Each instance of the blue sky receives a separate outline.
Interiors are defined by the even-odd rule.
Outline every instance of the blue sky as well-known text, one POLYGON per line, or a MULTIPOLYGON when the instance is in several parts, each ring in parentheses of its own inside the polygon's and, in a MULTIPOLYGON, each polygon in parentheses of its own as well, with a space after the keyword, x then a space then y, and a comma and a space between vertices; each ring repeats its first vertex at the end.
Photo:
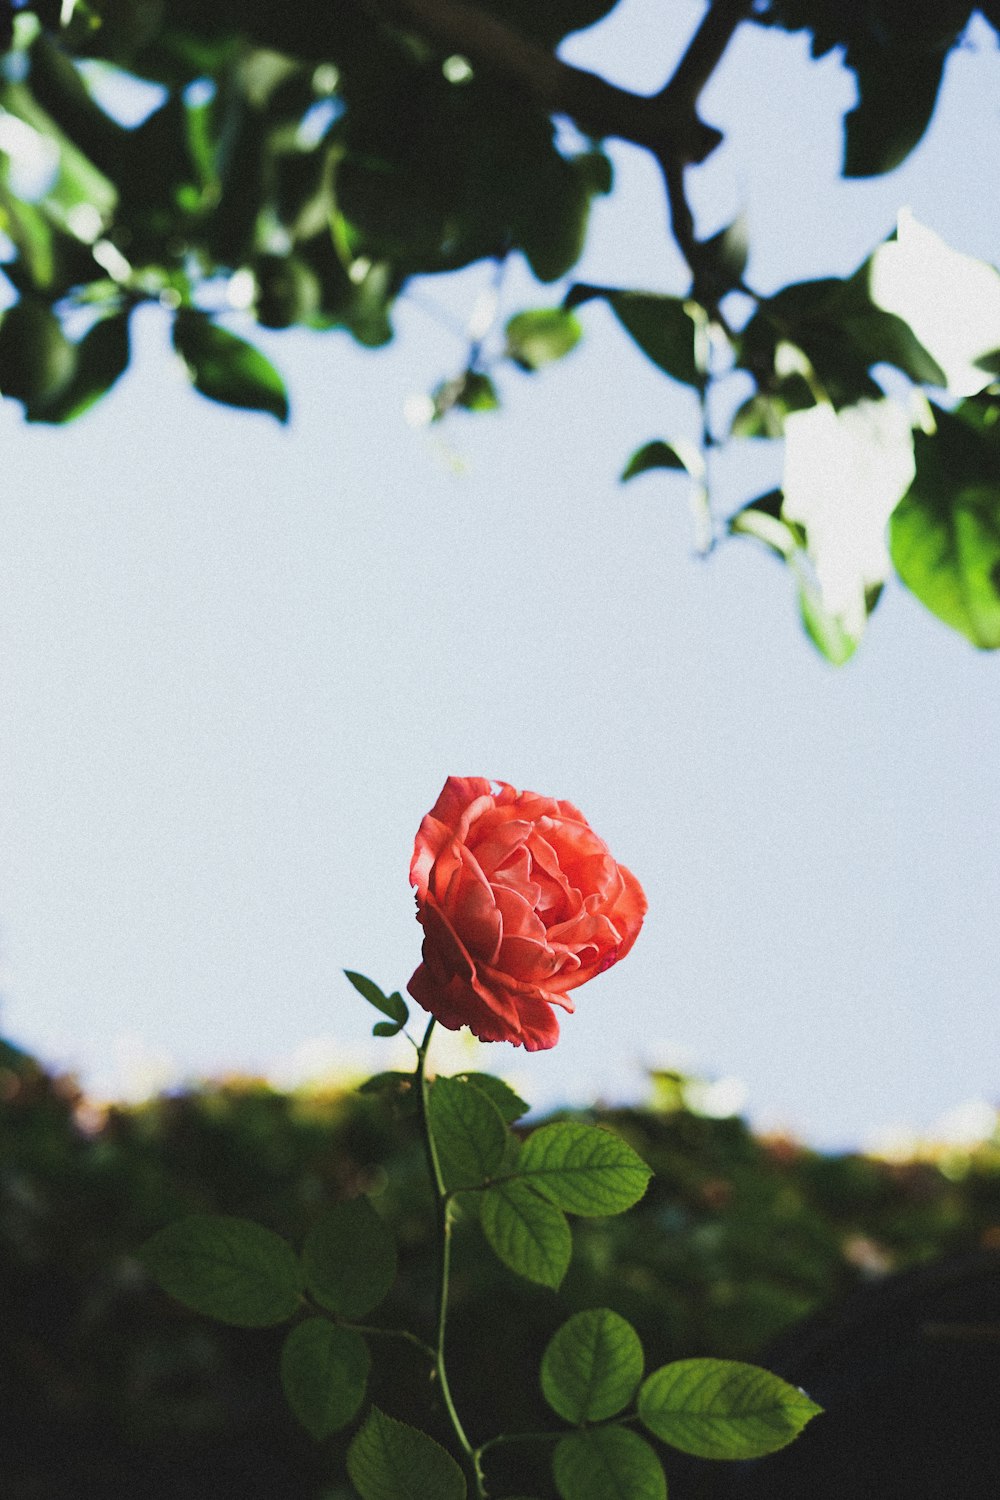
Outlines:
MULTIPOLYGON (((855 660, 835 672, 800 635, 789 580, 748 542, 696 561, 681 480, 659 474, 618 486, 623 460, 642 441, 697 432, 690 398, 643 361, 599 304, 582 309, 586 342, 547 374, 506 380, 503 413, 414 431, 403 419, 405 400, 459 369, 463 349, 427 305, 466 319, 489 272, 477 267, 400 305, 393 349, 369 354, 335 335, 277 334, 260 338, 288 378, 294 406, 290 428, 211 405, 185 387, 157 313, 137 317, 134 366, 113 395, 65 432, 23 426, 13 402, 0 407, 6 474, 0 518, 0 946, 4 1032, 104 1093, 237 1068, 290 1080, 317 1068, 407 1065, 394 1045, 368 1041, 372 1016, 339 973, 346 966, 402 987, 420 957, 407 869, 414 831, 448 773, 492 776, 576 802, 648 891, 651 915, 629 960, 582 991, 555 1050, 527 1058, 502 1045, 480 1049, 475 1065, 505 1072, 536 1103, 642 1097, 646 1067, 679 1061, 710 1077, 743 1079, 750 1118, 829 1146, 867 1142, 896 1124, 922 1130, 962 1100, 1000 1096, 997 988, 1000 816, 997 803, 998 664, 943 628, 898 587, 890 587, 855 660)), ((954 58, 929 139, 901 171, 871 183, 836 184, 841 114, 854 88, 834 58, 810 65, 804 37, 746 31, 703 103, 730 139, 692 188, 705 233, 746 209, 754 252, 749 279, 763 291, 800 277, 852 271, 906 205, 958 248, 997 262, 997 49, 985 25, 954 58)), ((617 193, 600 206, 580 279, 683 291, 653 167, 636 151, 616 146, 617 193)), ((658 2, 626 0, 611 25, 570 40, 566 55, 641 90, 660 84, 701 7, 677 5, 668 36, 658 2)), ((773 484, 775 458, 742 443, 718 467, 724 502, 773 484)), ((504 290, 505 312, 557 300, 517 269, 504 290)))

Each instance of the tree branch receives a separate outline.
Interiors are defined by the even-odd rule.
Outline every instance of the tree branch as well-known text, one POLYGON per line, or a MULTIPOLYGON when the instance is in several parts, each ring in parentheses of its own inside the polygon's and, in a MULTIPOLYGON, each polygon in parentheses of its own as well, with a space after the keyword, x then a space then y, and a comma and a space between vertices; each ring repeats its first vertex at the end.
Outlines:
POLYGON ((694 104, 738 24, 750 11, 749 0, 714 0, 669 83, 656 95, 644 96, 619 87, 593 73, 565 63, 541 44, 518 32, 470 0, 362 0, 368 10, 380 20, 416 32, 466 56, 471 62, 519 87, 550 113, 566 114, 588 135, 621 139, 649 150, 659 162, 693 164, 703 161, 721 141, 721 133, 698 118, 694 104))
POLYGON ((690 269, 695 296, 708 270, 685 191, 684 168, 703 162, 722 140, 721 132, 699 119, 696 103, 741 22, 752 14, 752 0, 710 0, 700 23, 670 79, 658 93, 646 96, 623 89, 591 72, 565 63, 540 43, 511 28, 473 0, 359 0, 377 20, 409 30, 466 56, 471 63, 517 87, 549 113, 565 114, 590 136, 621 139, 650 151, 661 168, 667 197, 671 232, 690 269))

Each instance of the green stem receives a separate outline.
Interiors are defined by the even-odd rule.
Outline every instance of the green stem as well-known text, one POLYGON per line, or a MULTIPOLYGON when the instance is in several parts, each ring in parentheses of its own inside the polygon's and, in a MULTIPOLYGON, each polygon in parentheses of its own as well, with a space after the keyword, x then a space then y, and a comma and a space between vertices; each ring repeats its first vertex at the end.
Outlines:
MULTIPOLYGON (((475 1458, 479 1461, 489 1451, 500 1446, 521 1443, 555 1443, 565 1436, 570 1429, 563 1429, 562 1431, 540 1432, 522 1432, 497 1435, 481 1444, 475 1451, 475 1458)), ((638 1422, 637 1412, 624 1412, 608 1420, 585 1424, 585 1430, 591 1431, 609 1427, 618 1427, 638 1422)))
POLYGON ((344 1320, 340 1325, 354 1330, 369 1337, 397 1338, 408 1342, 421 1352, 427 1358, 433 1361, 437 1355, 435 1349, 410 1331, 406 1330, 351 1323, 344 1320))
POLYGON ((432 1017, 419 1049, 416 1073, 421 1121, 431 1181, 434 1194, 439 1250, 439 1284, 438 1311, 434 1366, 443 1402, 457 1440, 468 1465, 475 1488, 475 1495, 485 1500, 486 1492, 478 1451, 474 1449, 463 1427, 453 1400, 446 1371, 445 1346, 452 1235, 451 1201, 445 1185, 429 1115, 429 1087, 426 1075, 427 1053, 436 1022, 432 1017))
POLYGON ((500 1434, 482 1443, 476 1451, 476 1457, 480 1459, 484 1454, 493 1449, 500 1446, 518 1443, 534 1443, 538 1442, 553 1443, 557 1442, 566 1435, 569 1428, 562 1431, 546 1432, 530 1432, 506 1434, 500 1434))

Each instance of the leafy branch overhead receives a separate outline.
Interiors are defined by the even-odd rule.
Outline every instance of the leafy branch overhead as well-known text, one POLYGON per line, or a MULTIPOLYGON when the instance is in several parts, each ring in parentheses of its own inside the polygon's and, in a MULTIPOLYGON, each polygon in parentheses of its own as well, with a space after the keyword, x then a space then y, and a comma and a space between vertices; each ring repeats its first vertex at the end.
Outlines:
MULTIPOLYGON (((942 621, 984 649, 1000 645, 1000 489, 992 439, 999 403, 1000 278, 907 216, 851 277, 806 281, 764 294, 753 285, 753 250, 741 220, 709 234, 699 226, 688 195, 692 176, 723 140, 698 101, 740 27, 806 31, 814 58, 837 52, 856 80, 858 98, 844 119, 843 175, 858 178, 894 170, 921 140, 932 116, 949 55, 961 44, 974 9, 968 0, 711 0, 679 58, 663 55, 663 86, 646 97, 559 57, 562 39, 609 16, 616 0, 287 0, 282 7, 260 1, 32 0, 2 13, 0 219, 10 303, 0 322, 0 390, 33 422, 62 424, 88 411, 128 370, 132 312, 153 303, 170 319, 173 350, 197 392, 213 401, 287 421, 290 401, 280 374, 246 336, 252 326, 343 331, 368 348, 391 341, 393 305, 413 280, 521 255, 540 284, 564 283, 583 253, 593 201, 613 188, 605 141, 629 141, 656 160, 667 226, 690 273, 673 297, 631 286, 564 285, 550 301, 470 332, 463 365, 428 398, 429 416, 496 410, 504 385, 572 353, 600 301, 663 375, 691 392, 691 431, 656 434, 623 466, 627 480, 661 469, 689 491, 703 552, 733 537, 752 536, 791 570, 806 631, 832 662, 851 656, 888 578, 894 573, 942 621), (711 486, 713 448, 747 439, 785 443, 781 485, 721 516, 711 486), (147 112, 134 122, 139 79, 147 112), (956 329, 975 333, 961 350, 956 329)), ((992 0, 975 10, 997 29, 1000 6, 992 0)))

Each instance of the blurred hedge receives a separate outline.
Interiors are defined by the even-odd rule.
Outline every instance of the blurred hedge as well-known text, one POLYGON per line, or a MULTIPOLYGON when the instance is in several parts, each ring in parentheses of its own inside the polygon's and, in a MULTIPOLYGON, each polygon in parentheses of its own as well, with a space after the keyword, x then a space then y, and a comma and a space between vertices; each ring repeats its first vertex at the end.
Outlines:
MULTIPOLYGON (((219 1210, 256 1218, 297 1242, 322 1204, 363 1190, 371 1194, 398 1234, 403 1274, 376 1321, 430 1334, 433 1324, 434 1270, 423 1160, 406 1099, 345 1092, 283 1094, 255 1080, 221 1082, 134 1106, 95 1111, 69 1078, 51 1076, 26 1054, 0 1042, 0 1284, 6 1328, 0 1354, 5 1500, 84 1500, 141 1494, 145 1500, 285 1500, 342 1500, 344 1435, 318 1447, 294 1425, 277 1386, 276 1353, 283 1331, 232 1331, 188 1314, 150 1287, 134 1252, 156 1228, 187 1211, 219 1210)), ((967 1153, 898 1164, 857 1155, 825 1156, 789 1141, 756 1138, 740 1119, 708 1119, 685 1107, 683 1086, 663 1079, 657 1100, 645 1109, 605 1109, 590 1115, 625 1135, 657 1174, 640 1206, 621 1218, 575 1222, 573 1264, 560 1295, 517 1281, 492 1260, 471 1221, 456 1235, 450 1371, 471 1436, 551 1426, 538 1391, 538 1357, 556 1326, 577 1307, 612 1305, 639 1328, 650 1366, 697 1353, 749 1358, 813 1310, 837 1302, 867 1280, 947 1254, 1000 1247, 1000 1139, 967 1153)), ((394 1414, 444 1435, 422 1357, 405 1344, 377 1341, 371 1395, 394 1414)), ((497 1479, 550 1495, 544 1455, 521 1456, 497 1479)))

